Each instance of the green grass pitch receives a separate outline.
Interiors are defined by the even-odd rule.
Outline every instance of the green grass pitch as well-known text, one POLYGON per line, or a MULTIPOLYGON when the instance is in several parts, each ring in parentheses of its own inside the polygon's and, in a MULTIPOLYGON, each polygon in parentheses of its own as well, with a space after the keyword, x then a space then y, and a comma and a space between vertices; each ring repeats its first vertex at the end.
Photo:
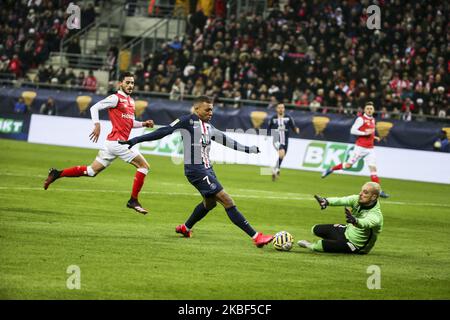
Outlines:
MULTIPOLYGON (((201 198, 195 189, 187 182, 181 165, 173 165, 169 157, 145 156, 152 167, 140 197, 142 205, 151 211, 145 217, 125 207, 130 193, 135 168, 118 160, 96 178, 65 178, 57 181, 46 191, 41 187, 50 167, 60 168, 91 163, 97 150, 40 145, 1 139, 0 163, 0 299, 216 299, 220 300, 249 299, 450 299, 450 185, 383 179, 382 184, 392 198, 381 201, 385 221, 384 228, 374 249, 369 255, 317 254, 295 246, 290 252, 278 252, 270 245, 258 250, 247 235, 231 223, 220 204, 194 227, 194 238, 186 239, 175 233, 175 226, 185 221, 201 198), (78 265, 81 271, 81 289, 69 290, 66 285, 69 265, 78 265), (380 267, 381 289, 368 290, 368 268, 371 264, 380 267)), ((280 180, 274 183, 269 176, 259 175, 260 167, 217 164, 215 170, 219 179, 244 215, 255 229, 272 234, 282 230, 290 231, 296 241, 302 239, 315 240, 310 231, 312 225, 319 223, 345 223, 343 208, 330 208, 322 212, 311 195, 316 193, 325 196, 342 196, 357 193, 367 177, 334 175, 322 180, 319 173, 283 169, 280 180)))

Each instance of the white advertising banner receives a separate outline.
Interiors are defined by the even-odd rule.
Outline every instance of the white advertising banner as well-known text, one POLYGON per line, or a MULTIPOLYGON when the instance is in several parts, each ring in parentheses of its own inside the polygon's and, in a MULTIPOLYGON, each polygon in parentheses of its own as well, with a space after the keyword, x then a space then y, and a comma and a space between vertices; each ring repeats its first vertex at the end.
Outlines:
MULTIPOLYGON (((28 142, 54 145, 78 147, 97 149, 102 148, 107 136, 111 131, 112 127, 111 122, 102 120, 100 121, 101 127, 101 132, 97 143, 93 142, 88 138, 94 127, 93 122, 89 119, 39 115, 32 114, 28 140, 28 142)), ((143 134, 144 128, 132 129, 131 137, 143 134)))
MULTIPOLYGON (((430 151, 423 151, 397 148, 375 147, 374 151, 376 159, 377 173, 381 177, 450 184, 450 154, 430 151)), ((343 162, 352 152, 354 145, 346 143, 299 139, 290 138, 287 154, 282 163, 282 168, 298 169, 321 172, 327 168, 343 162)), ((212 159, 229 163, 250 164, 264 166, 274 166, 278 158, 277 153, 272 143, 272 139, 250 134, 228 133, 230 137, 241 143, 249 145, 258 145, 261 150, 261 155, 247 155, 230 150, 225 152, 225 147, 216 144, 211 148, 212 159)), ((370 172, 366 163, 362 159, 349 170, 338 171, 334 174, 345 174, 369 176, 370 172)))
MULTIPOLYGON (((450 184, 450 154, 437 152, 381 147, 374 147, 378 175, 381 177, 450 184)), ((290 138, 288 150, 282 164, 282 168, 298 169, 321 172, 327 168, 340 163, 346 159, 352 152, 354 145, 346 143, 299 139, 290 138)), ((234 151, 214 142, 211 149, 211 160, 217 163, 229 163, 257 165, 266 168, 264 172, 268 174, 272 173, 269 167, 275 166, 278 156, 271 137, 259 136, 255 134, 231 132, 226 132, 229 136, 245 146, 257 145, 262 152, 257 155, 234 151)), ((173 135, 157 141, 142 143, 141 152, 150 154, 167 155, 175 158, 182 155, 182 144, 180 135, 173 135)), ((370 174, 367 164, 362 159, 354 165, 351 169, 334 173, 343 174, 369 176, 370 174)))
MULTIPOLYGON (((375 147, 374 151, 377 163, 378 175, 381 177, 450 184, 450 154, 437 152, 381 147, 375 147)), ((101 121, 101 135, 97 144, 90 141, 89 136, 93 128, 92 120, 86 119, 37 115, 33 115, 31 121, 28 142, 101 149, 112 124, 108 121, 101 121)), ((347 158, 354 148, 354 144, 290 138, 287 154, 282 164, 283 168, 306 170, 320 172, 329 167, 342 162, 347 158)), ((270 174, 270 168, 276 163, 277 153, 273 145, 271 137, 260 136, 247 131, 246 133, 240 132, 226 132, 229 136, 244 145, 256 145, 262 150, 260 154, 249 154, 235 151, 213 142, 211 150, 211 160, 218 164, 223 163, 248 164, 262 167, 263 172, 270 174)), ((180 135, 175 133, 160 140, 145 142, 137 146, 143 154, 150 154, 171 156, 173 162, 182 163, 183 146, 180 135)), ((366 176, 370 174, 364 160, 360 160, 349 170, 335 172, 339 174, 362 175, 366 176)), ((153 130, 140 128, 133 129, 130 138, 153 130)))

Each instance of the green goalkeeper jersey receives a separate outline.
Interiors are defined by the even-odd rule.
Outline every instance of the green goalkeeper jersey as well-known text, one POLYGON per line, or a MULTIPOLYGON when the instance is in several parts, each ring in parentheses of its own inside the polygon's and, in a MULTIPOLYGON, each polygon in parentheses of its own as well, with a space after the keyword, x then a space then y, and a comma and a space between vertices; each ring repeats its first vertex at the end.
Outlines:
POLYGON ((378 234, 382 231, 383 223, 383 216, 381 210, 379 201, 377 201, 375 205, 368 207, 361 207, 358 202, 359 197, 357 194, 345 197, 335 197, 327 198, 330 206, 344 206, 351 207, 353 216, 358 220, 356 225, 348 224, 345 233, 346 238, 359 249, 361 253, 368 253, 372 248, 377 240, 378 234))

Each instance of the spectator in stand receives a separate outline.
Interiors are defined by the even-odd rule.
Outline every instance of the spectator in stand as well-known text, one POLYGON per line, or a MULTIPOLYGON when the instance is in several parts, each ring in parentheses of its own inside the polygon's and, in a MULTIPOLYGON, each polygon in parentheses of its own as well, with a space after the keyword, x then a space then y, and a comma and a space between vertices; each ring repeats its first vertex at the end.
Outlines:
POLYGON ((12 59, 9 61, 9 65, 8 68, 11 73, 14 74, 14 75, 16 79, 21 77, 22 73, 22 63, 20 60, 18 55, 16 54, 14 54, 12 59))
POLYGON ((77 86, 77 78, 73 70, 69 69, 67 76, 67 84, 69 84, 71 86, 77 86))
POLYGON ((77 87, 85 87, 83 86, 86 76, 85 78, 85 74, 84 71, 80 71, 77 77, 76 76, 75 85, 77 87))
POLYGON ((443 107, 439 110, 438 115, 438 117, 441 118, 446 118, 447 116, 447 108, 443 107))
POLYGON ((414 104, 410 98, 409 97, 404 101, 401 111, 405 113, 409 111, 412 112, 416 109, 415 108, 414 104))
POLYGON ((417 107, 418 113, 422 113, 423 114, 425 110, 424 110, 423 106, 424 104, 424 100, 422 98, 418 98, 416 101, 416 105, 417 107))
POLYGON ((447 136, 447 132, 445 130, 441 130, 440 134, 439 132, 439 136, 433 143, 433 150, 435 151, 446 152, 450 152, 450 148, 449 141, 447 136))
POLYGON ((127 16, 134 16, 135 14, 136 9, 137 5, 137 0, 126 0, 125 8, 127 13, 127 16))
POLYGON ((81 55, 81 48, 78 37, 76 37, 72 39, 67 48, 68 57, 69 67, 74 68, 76 68, 78 64, 79 58, 80 53, 81 55))
POLYGON ((56 76, 59 84, 64 85, 68 82, 69 78, 69 76, 66 72, 66 68, 61 68, 56 72, 56 76))
POLYGON ((95 92, 97 88, 97 80, 95 76, 94 75, 92 70, 91 69, 88 73, 88 75, 84 80, 82 85, 86 91, 95 92))
POLYGON ((382 120, 389 119, 390 117, 389 113, 388 112, 386 107, 382 107, 382 108, 378 116, 379 119, 382 120))
POLYGON ((193 88, 192 89, 192 93, 190 93, 194 96, 200 96, 204 94, 205 88, 204 84, 203 83, 203 78, 198 78, 200 79, 197 79, 193 88))
MULTIPOLYGON (((313 112, 318 112, 320 107, 321 107, 321 99, 320 97, 316 97, 309 105, 310 111, 313 112)), ((327 111, 323 112, 326 113, 326 112, 327 111)))
POLYGON ((275 95, 272 95, 271 94, 269 103, 267 107, 269 109, 275 108, 279 103, 279 102, 276 97, 275 95))
POLYGON ((49 50, 48 46, 44 39, 45 38, 42 38, 38 40, 38 43, 35 49, 34 54, 34 58, 37 63, 40 64, 44 63, 48 58, 50 53, 49 50))
POLYGON ((108 50, 105 62, 105 69, 110 72, 109 73, 109 77, 110 79, 114 79, 116 75, 115 70, 116 72, 116 66, 118 54, 118 48, 114 45, 113 44, 108 50))
POLYGON ((49 97, 47 101, 41 105, 40 112, 40 114, 49 115, 57 115, 57 111, 54 99, 51 97, 49 97))
POLYGON ((38 70, 38 72, 34 80, 35 82, 44 83, 49 82, 50 80, 50 74, 47 68, 43 65, 41 65, 38 70))
POLYGON ((409 106, 407 104, 405 110, 400 118, 404 121, 408 121, 408 122, 412 120, 412 113, 409 106))
POLYGON ((84 27, 88 26, 94 22, 96 17, 96 14, 94 6, 92 3, 89 3, 86 8, 83 9, 81 13, 81 21, 84 27))
POLYGON ((241 107, 241 97, 242 99, 240 91, 236 91, 233 93, 234 97, 233 98, 234 102, 232 106, 232 107, 236 109, 241 107))
POLYGON ((28 109, 26 103, 25 105, 24 99, 23 97, 19 97, 17 102, 15 103, 14 107, 14 111, 15 113, 19 113, 23 114, 27 113, 28 109))
POLYGON ((182 78, 178 77, 173 84, 171 88, 170 95, 170 100, 183 100, 184 96, 185 89, 185 85, 181 79, 182 78))

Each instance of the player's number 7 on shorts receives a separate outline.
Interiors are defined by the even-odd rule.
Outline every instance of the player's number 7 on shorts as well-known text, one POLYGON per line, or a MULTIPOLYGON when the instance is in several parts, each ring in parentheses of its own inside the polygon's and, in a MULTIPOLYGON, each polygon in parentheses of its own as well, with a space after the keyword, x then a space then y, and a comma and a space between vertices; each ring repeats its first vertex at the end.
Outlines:
POLYGON ((209 178, 210 177, 206 176, 201 180, 206 180, 209 186, 210 184, 211 186, 210 180, 209 182, 209 178))

